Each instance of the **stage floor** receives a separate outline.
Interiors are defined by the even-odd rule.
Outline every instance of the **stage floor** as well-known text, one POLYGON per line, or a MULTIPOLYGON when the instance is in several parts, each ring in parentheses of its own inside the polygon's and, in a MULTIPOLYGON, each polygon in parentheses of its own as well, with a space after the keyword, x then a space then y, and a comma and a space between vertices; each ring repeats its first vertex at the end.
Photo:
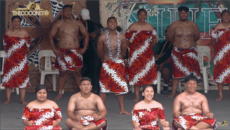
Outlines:
MULTIPOLYGON (((0 93, 1 112, 0 125, 0 130, 13 130, 15 129, 22 130, 24 129, 24 125, 22 123, 21 117, 23 113, 23 108, 27 105, 23 105, 19 103, 20 99, 20 97, 14 93, 13 92, 11 102, 9 105, 5 105, 1 104, 5 101, 5 94, 2 90, 0 93)), ((109 130, 131 130, 132 128, 131 119, 131 115, 122 115, 118 114, 119 110, 119 108, 117 100, 114 94, 108 94, 107 99, 105 103, 108 113, 106 117, 108 121, 108 126, 109 130)), ((208 94, 205 94, 208 99, 209 103, 210 110, 214 113, 214 116, 218 123, 224 120, 230 123, 230 102, 228 90, 224 90, 224 100, 220 102, 216 102, 215 99, 218 95, 218 91, 210 90, 208 94)), ((164 95, 155 94, 154 100, 158 101, 158 102, 162 103, 165 108, 165 110, 166 120, 170 122, 170 126, 171 125, 172 119, 172 110, 173 102, 174 98, 168 98, 164 95)), ((66 92, 61 100, 56 101, 59 106, 62 110, 63 119, 61 125, 59 126, 61 126, 63 130, 67 130, 66 126, 65 125, 65 121, 67 118, 66 112, 67 108, 68 101, 70 97, 70 96, 75 93, 70 92, 66 92)), ((134 96, 130 91, 130 93, 125 95, 125 106, 126 110, 131 111, 135 103, 131 102, 134 97, 134 96)), ((28 102, 32 101, 36 98, 34 93, 27 93, 26 98, 28 102)), ((56 96, 57 92, 49 92, 48 95, 48 99, 52 99, 56 96)), ((225 127, 218 127, 218 130, 227 129, 225 130, 230 129, 230 126, 225 127)), ((203 91, 199 91, 202 92, 203 94, 203 91)))

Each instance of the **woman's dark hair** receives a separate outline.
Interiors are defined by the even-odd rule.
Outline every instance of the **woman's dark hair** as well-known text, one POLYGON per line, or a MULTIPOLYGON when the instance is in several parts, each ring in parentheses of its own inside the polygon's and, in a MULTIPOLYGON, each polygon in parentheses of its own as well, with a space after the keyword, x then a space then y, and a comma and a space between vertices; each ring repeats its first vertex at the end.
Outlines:
POLYGON ((222 16, 222 15, 226 12, 230 14, 230 12, 229 11, 225 9, 225 11, 224 9, 221 13, 221 18, 222 16))
POLYGON ((189 12, 189 8, 185 6, 180 6, 178 9, 179 13, 181 11, 189 12))
POLYGON ((46 86, 44 85, 39 85, 37 86, 36 86, 35 90, 35 94, 38 94, 36 93, 42 89, 45 89, 47 93, 48 91, 48 90, 46 86))
POLYGON ((139 9, 137 13, 137 16, 140 12, 144 11, 146 14, 147 16, 147 11, 146 10, 142 8, 143 9, 139 9))
POLYGON ((198 84, 198 78, 195 76, 194 75, 193 73, 189 75, 184 78, 184 82, 186 83, 191 80, 196 81, 198 84))
POLYGON ((14 16, 11 18, 11 22, 15 19, 17 18, 21 21, 22 20, 20 16, 14 16))
MULTIPOLYGON (((142 93, 144 92, 146 88, 151 87, 153 90, 154 92, 154 90, 153 86, 149 85, 145 85, 143 88, 142 93)), ((144 99, 144 96, 141 97, 144 99)))

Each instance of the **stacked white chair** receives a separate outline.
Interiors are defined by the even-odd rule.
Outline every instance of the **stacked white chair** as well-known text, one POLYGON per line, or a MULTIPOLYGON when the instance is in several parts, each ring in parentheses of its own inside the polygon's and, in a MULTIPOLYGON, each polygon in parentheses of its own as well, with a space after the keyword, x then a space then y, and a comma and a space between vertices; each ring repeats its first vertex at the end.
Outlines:
MULTIPOLYGON (((6 55, 5 51, 0 51, 0 56, 2 59, 2 70, 0 72, 1 77, 3 75, 3 71, 4 63, 6 55)), ((16 88, 16 94, 19 95, 19 88, 16 88)), ((4 86, 3 88, 1 83, 0 85, 0 89, 4 89, 4 86)), ((12 92, 14 92, 15 87, 14 89, 13 87, 12 92)))
MULTIPOLYGON (((56 91, 56 75, 60 74, 58 73, 60 72, 56 69, 52 70, 51 65, 51 61, 53 56, 55 59, 56 55, 55 55, 52 50, 40 50, 38 56, 39 70, 41 73, 40 84, 43 84, 44 86, 45 80, 45 76, 49 74, 53 75, 52 76, 53 91, 56 91), (41 58, 42 58, 45 57, 45 63, 43 68, 40 68, 43 66, 39 63, 41 62, 41 58)), ((64 93, 64 90, 61 92, 64 93)))

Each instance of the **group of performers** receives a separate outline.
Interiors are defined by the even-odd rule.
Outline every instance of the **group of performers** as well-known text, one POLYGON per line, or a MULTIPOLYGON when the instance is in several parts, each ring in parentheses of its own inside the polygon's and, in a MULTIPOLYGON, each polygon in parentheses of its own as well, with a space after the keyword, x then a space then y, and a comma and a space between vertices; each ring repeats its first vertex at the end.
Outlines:
MULTIPOLYGON (((84 25, 79 21, 72 19, 72 6, 66 4, 63 8, 63 19, 55 23, 51 29, 49 39, 52 49, 56 57, 55 67, 59 70, 59 78, 58 82, 59 88, 58 96, 54 99, 61 99, 68 70, 72 71, 80 90, 81 91, 71 96, 67 110, 68 119, 66 121, 66 126, 70 129, 74 130, 83 129, 98 129, 106 127, 107 122, 105 118, 107 111, 104 105, 106 98, 106 93, 115 93, 119 102, 120 110, 120 114, 131 115, 124 109, 124 94, 128 93, 128 85, 133 85, 135 89, 135 97, 134 102, 138 102, 133 108, 132 117, 133 125, 134 129, 160 129, 157 121, 159 119, 163 129, 169 129, 169 123, 165 120, 164 107, 159 103, 153 100, 154 90, 150 85, 157 84, 157 67, 152 47, 157 43, 157 36, 155 28, 146 22, 147 14, 146 9, 141 9, 137 11, 138 22, 132 24, 128 29, 124 35, 117 31, 117 21, 115 17, 109 17, 107 21, 108 30, 98 38, 97 48, 98 54, 102 61, 102 65, 100 75, 100 97, 91 92, 92 88, 91 79, 81 76, 81 68, 83 65, 83 54, 87 50, 89 39, 89 35, 84 25), (80 31, 84 37, 84 47, 80 48, 78 35, 80 31), (140 86, 145 86, 142 93, 144 99, 138 103, 139 98, 140 86), (127 47, 130 48, 128 63, 124 58, 126 54, 127 47), (59 40, 56 47, 53 40, 56 35, 59 40), (128 72, 128 79, 125 77, 128 72)), ((197 83, 200 78, 200 71, 195 43, 200 38, 200 32, 198 26, 193 22, 188 20, 188 8, 181 5, 178 9, 180 19, 169 26, 166 34, 167 40, 173 44, 171 59, 172 71, 173 69, 172 92, 168 97, 174 97, 180 78, 185 78, 185 85, 187 89, 176 97, 174 101, 173 112, 173 128, 184 129, 214 129, 216 120, 212 118, 214 113, 210 113, 206 97, 196 91, 197 83)), ((20 28, 20 24, 21 20, 19 16, 12 16, 12 22, 13 28, 7 31, 4 35, 4 47, 6 54, 6 59, 4 63, 4 67, 3 82, 2 86, 6 88, 6 94, 7 98, 4 104, 9 104, 12 88, 20 88, 21 100, 22 104, 27 104, 25 100, 25 89, 29 86, 28 65, 26 58, 26 50, 30 47, 30 42, 29 34, 24 30, 20 28)), ((35 91, 37 98, 35 101, 29 103, 25 108, 23 116, 23 122, 28 130, 44 128, 57 130, 62 129, 58 126, 62 118, 60 109, 56 103, 46 99, 47 95, 47 88, 43 85, 38 85, 35 91)), ((226 10, 221 13, 222 18, 222 22, 216 25, 212 33, 212 43, 215 49, 214 66, 214 80, 218 83, 219 95, 218 101, 223 99, 223 84, 229 83, 229 65, 227 61, 229 49, 228 46, 230 35, 229 31, 230 23, 230 13, 226 10)))

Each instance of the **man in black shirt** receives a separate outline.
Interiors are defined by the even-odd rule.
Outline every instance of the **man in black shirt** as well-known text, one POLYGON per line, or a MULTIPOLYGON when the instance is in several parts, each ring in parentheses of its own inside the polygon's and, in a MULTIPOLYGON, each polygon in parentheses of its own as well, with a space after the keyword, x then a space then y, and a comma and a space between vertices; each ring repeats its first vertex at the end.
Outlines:
MULTIPOLYGON (((164 94, 168 94, 168 89, 169 83, 172 78, 172 70, 171 59, 172 43, 170 43, 170 42, 166 40, 160 43, 157 43, 155 46, 158 46, 157 44, 159 44, 159 51, 155 52, 155 53, 157 68, 160 72, 161 70, 163 81, 164 79, 164 85, 162 93, 164 94)), ((166 29, 165 33, 167 31, 166 29)))

